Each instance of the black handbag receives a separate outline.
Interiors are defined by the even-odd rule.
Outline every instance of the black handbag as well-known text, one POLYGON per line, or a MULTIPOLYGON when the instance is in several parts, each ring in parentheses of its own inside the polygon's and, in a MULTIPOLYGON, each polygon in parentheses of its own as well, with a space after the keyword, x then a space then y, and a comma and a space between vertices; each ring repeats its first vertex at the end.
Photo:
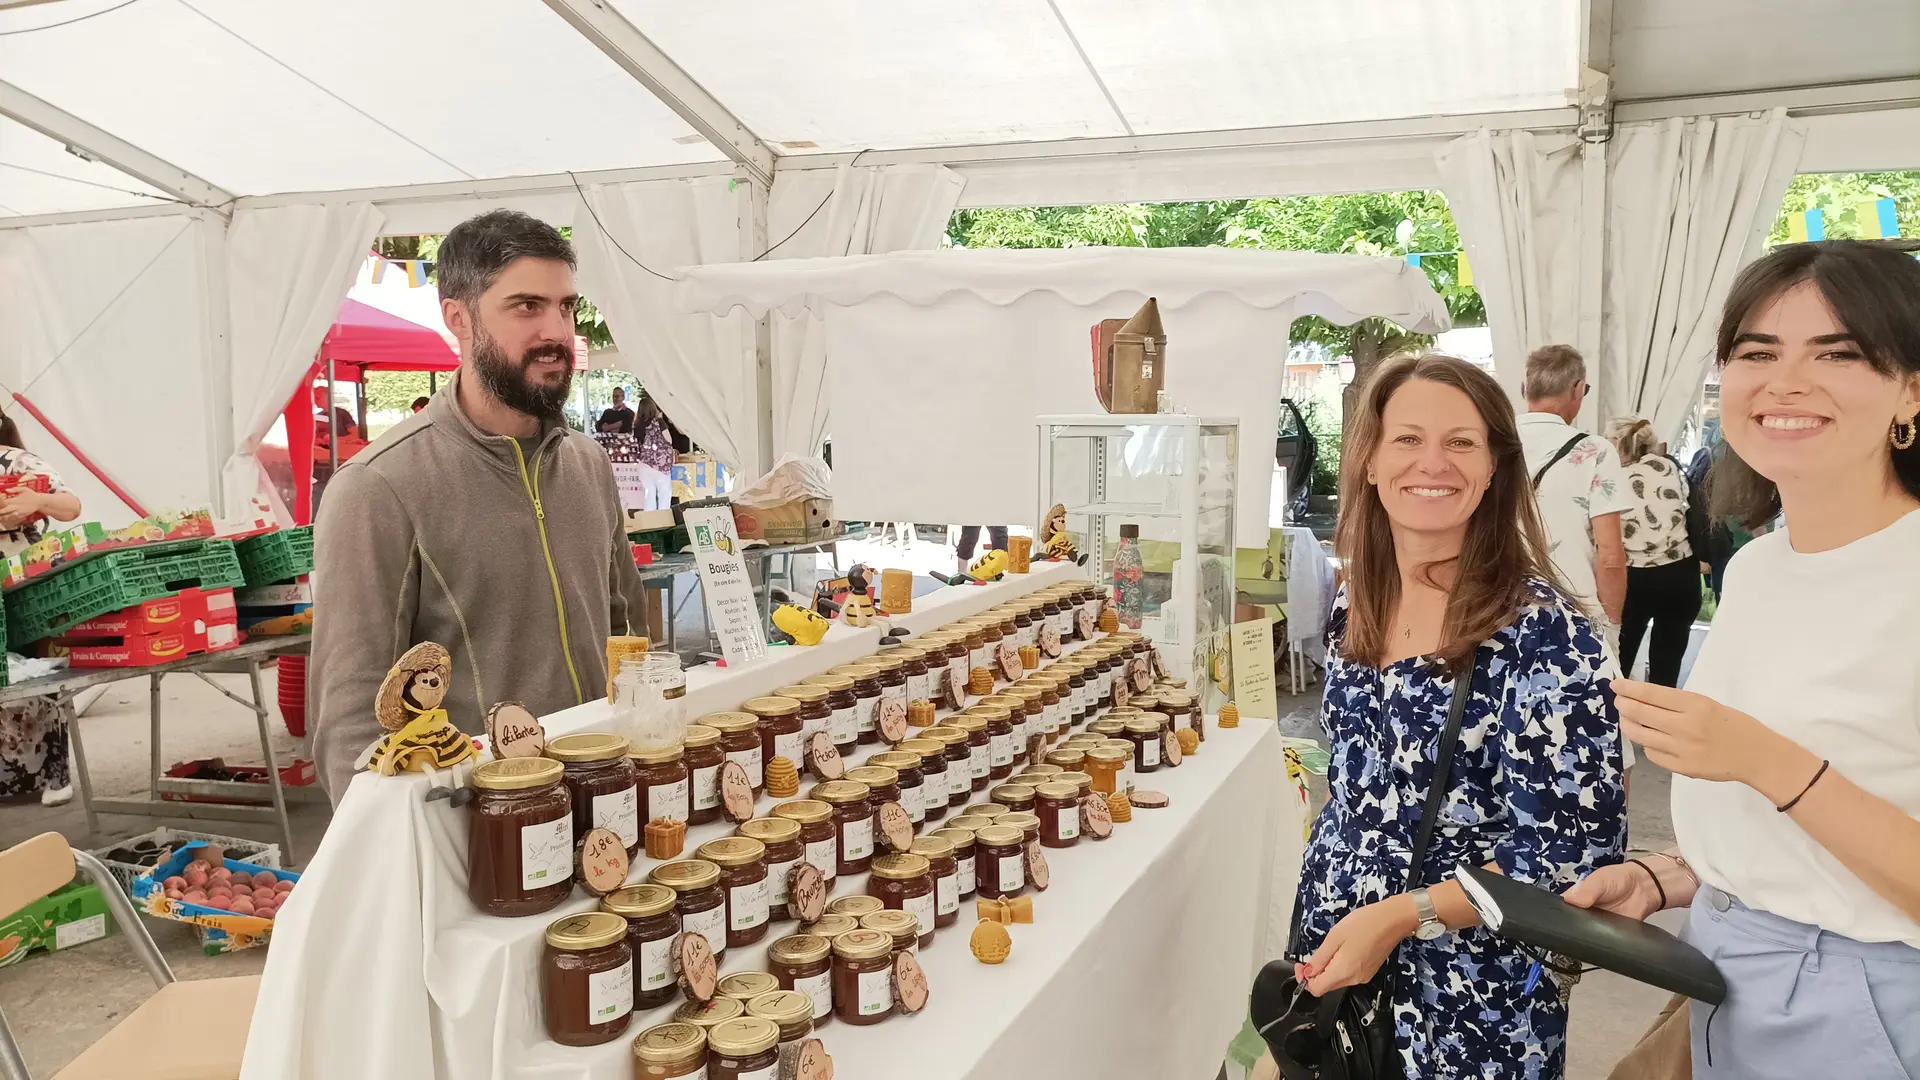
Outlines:
MULTIPOLYGON (((1293 963, 1285 958, 1267 963, 1255 978, 1250 1000, 1250 1018, 1272 1053, 1283 1080, 1397 1080, 1404 1076, 1393 1037, 1391 955, 1370 981, 1317 997, 1295 978, 1293 963)), ((1445 798, 1460 728, 1480 661, 1476 650, 1474 664, 1464 680, 1456 680, 1446 720, 1438 745, 1433 779, 1413 846, 1410 868, 1402 893, 1416 885, 1445 798)), ((1301 912, 1296 908, 1294 919, 1296 940, 1301 912)))

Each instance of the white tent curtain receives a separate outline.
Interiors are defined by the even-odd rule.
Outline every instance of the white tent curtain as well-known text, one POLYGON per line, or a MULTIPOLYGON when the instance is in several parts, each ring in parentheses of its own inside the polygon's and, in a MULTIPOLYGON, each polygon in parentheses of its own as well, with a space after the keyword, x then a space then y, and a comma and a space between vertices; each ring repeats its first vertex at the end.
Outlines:
POLYGON ((585 192, 587 215, 577 215, 573 237, 579 260, 578 280, 581 292, 600 308, 619 347, 623 364, 639 377, 647 393, 658 397, 673 421, 696 443, 742 475, 752 475, 759 458, 753 321, 740 313, 719 317, 679 312, 671 303, 672 276, 681 266, 740 261, 747 203, 745 187, 724 176, 588 186, 585 192))
POLYGON ((1582 220, 1584 155, 1595 150, 1568 137, 1538 137, 1528 132, 1492 132, 1483 130, 1453 141, 1435 153, 1442 183, 1485 305, 1492 338, 1496 378, 1517 402, 1527 352, 1544 344, 1578 342, 1580 314, 1579 250, 1582 220))
POLYGON ((1692 117, 1621 127, 1611 145, 1607 297, 1603 319, 1602 416, 1636 415, 1650 420, 1659 436, 1670 441, 1679 438, 1712 357, 1721 305, 1739 268, 1758 254, 1802 155, 1806 126, 1778 109, 1763 117, 1692 117))
MULTIPOLYGON (((794 171, 778 175, 768 206, 770 242, 780 245, 769 256, 778 259, 871 254, 939 247, 966 181, 952 170, 935 164, 794 171)), ((817 456, 831 429, 826 381, 827 361, 825 326, 817 314, 796 317, 772 316, 773 366, 773 433, 776 455, 817 456)))
POLYGON ((265 481, 254 453, 302 381, 386 218, 369 202, 237 210, 229 228, 226 247, 229 282, 233 454, 224 465, 223 484, 228 514, 239 517, 265 481))

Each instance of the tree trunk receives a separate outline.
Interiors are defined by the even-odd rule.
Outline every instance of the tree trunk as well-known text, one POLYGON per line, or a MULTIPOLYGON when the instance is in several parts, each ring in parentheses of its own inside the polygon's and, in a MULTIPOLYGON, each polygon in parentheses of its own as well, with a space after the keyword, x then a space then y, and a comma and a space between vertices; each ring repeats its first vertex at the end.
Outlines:
POLYGON ((1354 377, 1342 393, 1342 415, 1341 458, 1343 471, 1350 459, 1347 453, 1349 438, 1354 426, 1351 419, 1357 415, 1367 385, 1387 354, 1383 350, 1386 326, 1380 319, 1369 318, 1355 325, 1350 338, 1350 353, 1354 366, 1354 377))

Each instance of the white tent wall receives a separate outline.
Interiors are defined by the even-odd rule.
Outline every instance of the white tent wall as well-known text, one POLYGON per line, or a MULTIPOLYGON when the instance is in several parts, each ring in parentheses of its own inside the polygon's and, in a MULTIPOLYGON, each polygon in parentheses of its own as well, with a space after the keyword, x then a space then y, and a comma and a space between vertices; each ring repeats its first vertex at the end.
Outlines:
MULTIPOLYGON (((221 229, 218 219, 200 211, 0 230, 0 386, 29 400, 96 464, 148 510, 212 505, 214 498, 213 432, 222 423, 209 392, 207 294, 209 235, 221 229)), ((13 402, 8 404, 32 450, 46 458, 83 500, 82 517, 117 526, 138 516, 13 402)))
MULTIPOLYGON (((966 182, 954 171, 938 165, 904 165, 878 168, 842 166, 834 170, 795 171, 777 176, 768 205, 768 233, 777 239, 769 257, 784 259, 869 254, 939 247, 966 182)), ((773 372, 772 391, 774 455, 817 456, 830 432, 827 337, 820 315, 810 313, 797 317, 772 315, 773 372)))

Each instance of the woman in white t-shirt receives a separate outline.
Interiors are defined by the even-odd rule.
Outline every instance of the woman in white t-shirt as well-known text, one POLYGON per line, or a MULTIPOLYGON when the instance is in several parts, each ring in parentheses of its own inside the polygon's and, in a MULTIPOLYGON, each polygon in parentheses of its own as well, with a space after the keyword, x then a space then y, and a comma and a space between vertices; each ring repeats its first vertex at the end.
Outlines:
POLYGON ((1724 597, 1685 691, 1625 680, 1613 683, 1624 728, 1652 760, 1673 769, 1673 822, 1679 849, 1597 871, 1566 895, 1570 901, 1642 917, 1662 908, 1692 905, 1686 937, 1717 963, 1729 987, 1724 1004, 1690 1008, 1693 1076, 1754 1078, 1828 1076, 1850 1080, 1909 1080, 1920 1075, 1920 575, 1920 262, 1887 247, 1839 241, 1779 247, 1743 271, 1727 301, 1718 339, 1723 429, 1732 452, 1710 481, 1716 510, 1757 524, 1783 508, 1786 526, 1745 546, 1728 567, 1724 597))

